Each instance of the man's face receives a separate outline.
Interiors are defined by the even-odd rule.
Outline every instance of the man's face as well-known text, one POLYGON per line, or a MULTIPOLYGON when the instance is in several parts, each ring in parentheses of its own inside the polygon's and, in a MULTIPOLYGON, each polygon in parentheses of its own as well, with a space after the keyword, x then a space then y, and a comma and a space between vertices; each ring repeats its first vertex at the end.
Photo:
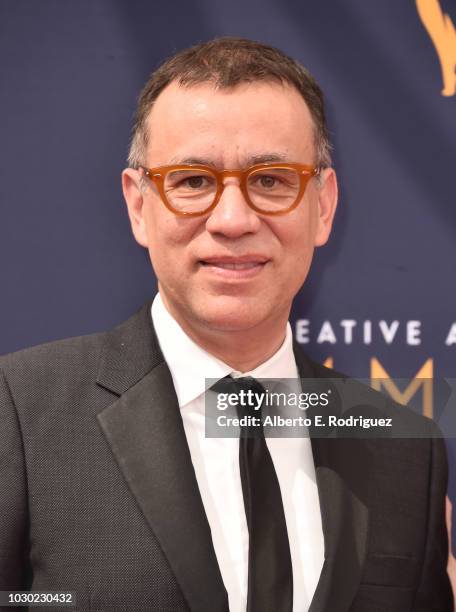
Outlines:
MULTIPOLYGON (((330 232, 337 192, 334 173, 331 169, 324 172, 322 185, 314 178, 308 183, 302 202, 289 213, 274 217, 258 214, 247 205, 236 178, 226 178, 224 191, 215 209, 203 216, 190 218, 176 216, 164 206, 154 185, 147 179, 147 186, 141 188, 138 170, 124 170, 123 184, 134 234, 138 242, 148 249, 163 299, 169 310, 185 329, 204 330, 246 331, 256 327, 264 331, 271 325, 284 324, 288 317, 292 301, 307 276, 315 246, 325 243, 330 232), (247 267, 238 269, 240 262, 247 267)), ((148 119, 150 137, 145 166, 150 167, 183 163, 203 163, 218 169, 243 169, 259 161, 278 160, 315 165, 315 156, 311 115, 302 97, 294 88, 276 83, 257 82, 217 91, 211 83, 185 88, 173 82, 159 95, 148 119)))

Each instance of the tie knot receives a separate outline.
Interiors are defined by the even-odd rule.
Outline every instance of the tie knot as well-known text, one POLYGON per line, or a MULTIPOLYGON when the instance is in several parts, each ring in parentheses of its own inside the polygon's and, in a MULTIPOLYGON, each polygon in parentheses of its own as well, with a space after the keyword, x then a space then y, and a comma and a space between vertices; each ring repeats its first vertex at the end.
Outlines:
POLYGON ((255 437, 259 435, 263 435, 261 408, 264 402, 266 390, 255 378, 249 376, 236 378, 229 375, 213 384, 211 389, 217 393, 234 394, 236 397, 230 403, 235 406, 238 417, 245 420, 241 426, 241 436, 255 437), (255 420, 256 426, 252 427, 254 421, 251 419, 255 420))

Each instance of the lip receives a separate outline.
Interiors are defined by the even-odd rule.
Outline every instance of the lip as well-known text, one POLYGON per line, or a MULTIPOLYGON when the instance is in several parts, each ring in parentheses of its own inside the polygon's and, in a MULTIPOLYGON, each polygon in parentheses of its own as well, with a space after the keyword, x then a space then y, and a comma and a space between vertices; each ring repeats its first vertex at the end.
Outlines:
POLYGON ((201 259, 199 261, 200 268, 208 273, 227 280, 231 279, 236 280, 248 279, 253 278, 261 273, 269 260, 265 256, 253 254, 234 257, 230 256, 214 256, 201 259))

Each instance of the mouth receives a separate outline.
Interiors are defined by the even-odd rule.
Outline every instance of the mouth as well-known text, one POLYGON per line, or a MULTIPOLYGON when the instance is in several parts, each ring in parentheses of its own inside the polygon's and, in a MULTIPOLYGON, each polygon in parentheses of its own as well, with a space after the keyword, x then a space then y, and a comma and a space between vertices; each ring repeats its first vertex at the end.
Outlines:
POLYGON ((252 278, 261 272, 267 264, 269 260, 261 256, 246 256, 235 258, 231 257, 213 258, 203 259, 198 262, 202 268, 211 273, 227 279, 237 279, 252 278))
POLYGON ((234 263, 220 262, 211 262, 203 261, 200 263, 204 266, 211 266, 220 268, 224 269, 235 270, 242 270, 251 269, 263 265, 263 262, 234 263))

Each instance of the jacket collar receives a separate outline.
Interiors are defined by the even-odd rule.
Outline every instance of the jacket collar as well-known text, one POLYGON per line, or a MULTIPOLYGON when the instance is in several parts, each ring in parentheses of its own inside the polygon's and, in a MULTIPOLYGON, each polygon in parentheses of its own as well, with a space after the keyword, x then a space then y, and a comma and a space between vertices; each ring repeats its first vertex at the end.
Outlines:
POLYGON ((150 309, 152 301, 148 301, 140 310, 127 320, 107 333, 105 336, 98 369, 97 384, 120 396, 132 387, 157 366, 164 361, 151 321, 150 309))

